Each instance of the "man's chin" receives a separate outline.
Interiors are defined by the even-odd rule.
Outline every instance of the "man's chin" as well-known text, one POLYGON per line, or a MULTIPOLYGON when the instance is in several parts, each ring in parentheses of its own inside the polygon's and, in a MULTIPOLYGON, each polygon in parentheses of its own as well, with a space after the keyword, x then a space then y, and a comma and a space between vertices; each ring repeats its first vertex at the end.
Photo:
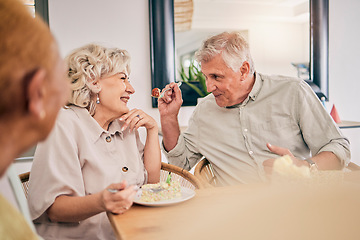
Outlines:
POLYGON ((216 98, 215 97, 216 104, 220 107, 225 107, 228 105, 223 101, 219 100, 216 98))

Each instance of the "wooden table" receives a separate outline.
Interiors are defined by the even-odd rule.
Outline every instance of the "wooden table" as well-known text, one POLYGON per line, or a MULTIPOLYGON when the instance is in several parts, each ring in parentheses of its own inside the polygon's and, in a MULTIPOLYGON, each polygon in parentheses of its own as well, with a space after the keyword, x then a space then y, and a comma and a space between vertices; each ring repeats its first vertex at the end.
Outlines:
POLYGON ((352 121, 348 121, 344 120, 339 123, 338 124, 339 128, 360 128, 360 122, 352 121))
POLYGON ((232 192, 232 188, 226 188, 212 189, 210 188, 206 189, 200 189, 196 190, 196 195, 192 199, 178 204, 162 207, 148 207, 135 204, 131 207, 131 209, 122 215, 116 215, 109 213, 108 214, 109 219, 117 233, 119 239, 172 239, 163 234, 165 233, 174 234, 169 232, 183 231, 181 226, 186 225, 186 223, 192 215, 198 213, 198 207, 202 205, 205 200, 210 205, 219 205, 222 200, 222 196, 227 195, 232 192))
MULTIPOLYGON (((279 184, 251 186, 247 185, 196 190, 196 196, 190 200, 174 205, 163 207, 147 207, 134 204, 131 209, 122 215, 107 214, 119 239, 144 239, 148 240, 155 239, 295 239, 360 239, 358 232, 358 227, 360 215, 360 184, 347 183, 339 185, 321 187, 279 184)), ((360 173, 345 177, 352 181, 360 183, 360 173)))

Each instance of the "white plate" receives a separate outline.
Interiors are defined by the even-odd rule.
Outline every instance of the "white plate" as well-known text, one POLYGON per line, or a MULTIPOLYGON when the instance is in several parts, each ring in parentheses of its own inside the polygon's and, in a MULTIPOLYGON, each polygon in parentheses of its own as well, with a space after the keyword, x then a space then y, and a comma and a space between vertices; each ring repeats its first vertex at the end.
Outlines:
POLYGON ((146 206, 165 206, 179 203, 190 199, 195 196, 195 191, 191 189, 185 187, 181 187, 181 197, 173 199, 168 200, 164 200, 153 202, 148 202, 140 201, 141 193, 141 191, 138 191, 138 194, 135 196, 134 203, 146 206))

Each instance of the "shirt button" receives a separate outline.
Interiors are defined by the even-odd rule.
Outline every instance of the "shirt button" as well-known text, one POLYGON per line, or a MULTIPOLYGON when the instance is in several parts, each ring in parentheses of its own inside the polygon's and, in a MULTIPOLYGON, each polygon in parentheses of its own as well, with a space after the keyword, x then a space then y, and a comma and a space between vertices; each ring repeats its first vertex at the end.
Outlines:
POLYGON ((249 130, 245 128, 244 131, 245 132, 247 132, 249 130))
POLYGON ((253 153, 253 151, 249 151, 249 154, 252 155, 253 153))
POLYGON ((123 173, 124 172, 127 172, 128 170, 128 166, 127 168, 126 166, 122 168, 123 173))
POLYGON ((106 142, 109 142, 107 143, 111 142, 111 137, 109 136, 106 137, 106 142))

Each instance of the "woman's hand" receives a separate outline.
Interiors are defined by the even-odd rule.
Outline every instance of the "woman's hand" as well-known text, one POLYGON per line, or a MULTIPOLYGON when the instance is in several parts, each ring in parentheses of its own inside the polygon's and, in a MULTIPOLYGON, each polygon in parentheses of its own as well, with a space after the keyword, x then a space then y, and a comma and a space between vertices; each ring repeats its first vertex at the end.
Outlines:
POLYGON ((107 211, 111 212, 115 214, 121 214, 125 212, 132 206, 134 197, 135 197, 136 193, 136 191, 135 186, 131 186, 127 188, 127 181, 122 181, 124 182, 109 185, 107 188, 102 191, 101 196, 101 204, 103 207, 105 211, 107 211), (114 189, 119 191, 117 192, 111 193, 113 192, 108 191, 108 189, 114 189))
POLYGON ((127 113, 123 115, 120 117, 120 121, 121 121, 125 122, 121 129, 122 131, 129 127, 130 131, 136 130, 140 127, 144 126, 147 130, 154 129, 158 132, 158 126, 155 120, 150 116, 140 109, 132 109, 127 113))
POLYGON ((133 200, 136 194, 136 190, 133 186, 127 187, 126 181, 122 181, 124 182, 109 185, 106 189, 96 193, 83 196, 73 196, 61 195, 57 197, 52 205, 47 210, 48 217, 54 222, 75 222, 82 221, 86 219, 102 212, 107 211, 117 214, 121 214, 128 210, 133 203, 133 200), (115 189, 119 191, 115 193, 109 192, 107 189, 115 189))

